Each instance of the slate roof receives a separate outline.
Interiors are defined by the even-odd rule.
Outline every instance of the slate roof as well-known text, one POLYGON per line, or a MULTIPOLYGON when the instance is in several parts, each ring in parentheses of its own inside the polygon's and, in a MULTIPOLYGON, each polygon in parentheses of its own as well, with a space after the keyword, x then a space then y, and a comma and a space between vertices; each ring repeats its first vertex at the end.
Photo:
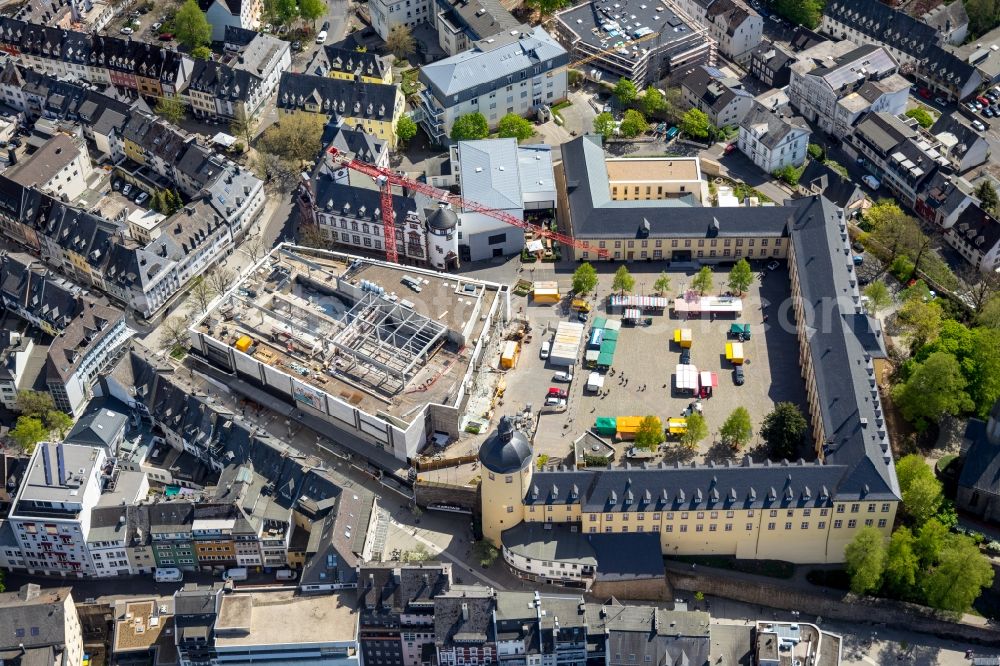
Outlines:
POLYGON ((480 645, 493 640, 493 629, 492 614, 496 603, 491 589, 480 586, 455 585, 447 592, 436 597, 434 601, 434 630, 436 643, 440 646, 480 645), (468 618, 463 619, 463 608, 468 618))
POLYGON ((127 506, 120 505, 118 506, 102 506, 91 508, 90 519, 90 528, 86 536, 88 543, 103 542, 127 542, 127 522, 126 518, 127 506))
MULTIPOLYGON (((448 7, 442 12, 445 19, 457 28, 466 30, 471 40, 485 39, 518 28, 521 23, 497 0, 443 0, 437 5, 448 7)), ((436 7, 432 7, 432 11, 438 11, 436 7)))
POLYGON ((693 206, 682 198, 651 201, 615 201, 611 199, 604 152, 599 143, 600 137, 586 136, 576 138, 562 145, 563 162, 573 235, 582 238, 629 238, 710 237, 742 237, 752 234, 760 236, 780 237, 785 235, 788 220, 786 208, 753 207, 723 208, 693 206))
POLYGON ((383 141, 365 132, 362 127, 352 128, 340 120, 333 120, 324 127, 323 145, 329 148, 334 148, 351 155, 362 161, 373 164, 379 161, 380 156, 385 152, 387 144, 383 141))
POLYGON ((188 87, 193 90, 222 100, 246 102, 258 92, 262 84, 260 77, 246 70, 232 67, 223 63, 207 60, 196 60, 193 65, 188 87))
POLYGON ((482 465, 492 472, 499 474, 510 474, 518 472, 532 460, 532 449, 525 434, 515 428, 511 419, 505 416, 501 418, 497 429, 482 444, 479 451, 479 459, 482 465))
POLYGON ((28 650, 43 647, 53 647, 59 650, 64 649, 66 637, 65 632, 66 617, 64 607, 66 600, 71 594, 71 587, 48 588, 40 590, 38 584, 25 584, 19 590, 0 593, 0 649, 22 648, 28 650))
MULTIPOLYGON (((330 174, 322 171, 314 181, 315 200, 319 212, 341 215, 355 219, 368 219, 374 224, 381 225, 382 220, 380 214, 381 196, 378 190, 336 182, 330 174)), ((427 212, 438 209, 436 203, 421 194, 410 192, 406 195, 393 193, 393 207, 396 221, 405 220, 409 214, 417 214, 422 220, 426 219, 427 212)))
POLYGON ((113 455, 115 452, 110 450, 116 436, 125 429, 128 419, 125 415, 118 411, 111 410, 106 406, 101 406, 95 409, 91 409, 81 416, 70 432, 66 435, 64 442, 71 443, 97 446, 102 445, 109 449, 109 453, 113 455))
POLYGON ((419 76, 421 82, 432 89, 434 96, 449 106, 453 105, 452 97, 459 94, 459 101, 493 89, 493 83, 506 77, 551 61, 554 68, 568 61, 568 53, 539 25, 530 32, 519 32, 515 35, 505 33, 496 37, 492 43, 481 41, 475 43, 469 50, 422 67, 419 76))
POLYGON ((517 140, 500 138, 459 142, 457 147, 463 196, 494 209, 519 209, 523 207, 519 173, 518 147, 517 140))
POLYGON ((937 43, 937 34, 935 29, 901 11, 896 10, 876 0, 834 0, 826 5, 824 15, 836 20, 880 42, 888 44, 915 57, 921 57, 928 48, 937 43))
POLYGON ((804 131, 807 135, 811 133, 807 123, 800 117, 777 113, 755 101, 750 111, 740 123, 740 127, 746 130, 755 136, 757 140, 769 149, 773 149, 783 142, 791 133, 804 131))
POLYGON ((362 52, 347 49, 332 45, 326 45, 323 50, 326 60, 326 65, 329 69, 343 74, 358 75, 379 78, 383 78, 391 68, 387 61, 376 53, 368 51, 362 52))
POLYGON ((395 85, 362 82, 296 73, 287 71, 282 73, 278 88, 277 104, 278 108, 289 110, 304 110, 307 104, 316 104, 319 113, 338 116, 379 120, 389 120, 393 117, 398 89, 395 85))
POLYGON ((887 153, 906 139, 916 136, 917 132, 896 117, 891 114, 880 112, 866 114, 855 124, 855 134, 882 153, 887 153))
POLYGON ((980 208, 977 204, 973 203, 961 212, 950 230, 951 234, 959 241, 972 246, 979 252, 984 254, 990 251, 1000 240, 1000 221, 980 208))
MULTIPOLYGON (((995 495, 1000 494, 1000 441, 989 436, 987 423, 978 419, 970 419, 965 436, 972 441, 964 455, 963 467, 958 481, 960 487, 995 495)), ((1000 408, 1000 401, 991 409, 991 421, 995 419, 1000 408)))
POLYGON ((818 160, 809 160, 799 179, 799 187, 812 189, 813 193, 817 192, 839 207, 845 208, 864 195, 860 185, 838 173, 818 160))
POLYGON ((737 96, 752 98, 750 93, 732 84, 737 83, 715 75, 716 69, 703 66, 697 67, 682 80, 682 85, 689 90, 697 98, 703 102, 716 113, 723 111, 737 96))
POLYGON ((85 306, 82 289, 62 278, 56 273, 27 254, 10 253, 0 257, 0 297, 3 301, 24 309, 59 331, 69 326, 71 322, 85 306))
POLYGON ((926 13, 921 18, 924 23, 940 31, 953 30, 962 25, 968 25, 969 19, 965 6, 963 2, 950 2, 952 3, 938 5, 926 13))
POLYGON ((63 383, 73 375, 88 353, 101 344, 103 340, 124 318, 124 313, 119 309, 91 301, 60 335, 54 338, 49 348, 46 376, 49 381, 56 380, 63 383))

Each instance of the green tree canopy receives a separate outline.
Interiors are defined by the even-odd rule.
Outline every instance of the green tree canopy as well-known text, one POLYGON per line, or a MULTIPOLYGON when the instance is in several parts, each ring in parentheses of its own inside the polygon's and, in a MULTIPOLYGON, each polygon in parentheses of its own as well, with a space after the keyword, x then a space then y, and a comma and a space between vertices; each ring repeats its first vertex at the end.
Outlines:
POLYGON ((584 262, 574 271, 572 279, 572 286, 574 293, 581 294, 585 294, 590 292, 596 288, 598 281, 598 277, 593 265, 588 262, 584 262))
POLYGON ((933 518, 923 524, 916 532, 916 540, 914 548, 919 560, 921 570, 928 570, 939 561, 949 535, 948 529, 937 519, 933 518))
POLYGON ((541 14, 546 15, 551 14, 560 9, 568 5, 570 0, 526 0, 525 4, 530 7, 539 11, 541 14))
POLYGON ((526 119, 514 113, 510 113, 501 118, 498 124, 498 135, 503 138, 514 138, 521 142, 525 141, 535 133, 534 125, 526 119))
POLYGON ((396 24, 390 31, 386 38, 386 45, 390 52, 398 59, 402 60, 407 58, 415 52, 416 44, 415 40, 409 27, 403 24, 396 24))
POLYGON ((801 25, 811 29, 818 28, 821 19, 826 0, 775 0, 771 6, 776 13, 797 25, 801 25))
POLYGON ((276 155, 297 165, 303 162, 313 162, 322 147, 322 135, 325 122, 321 114, 301 113, 280 115, 278 123, 267 128, 261 137, 258 148, 262 151, 276 155))
POLYGON ((212 54, 211 50, 206 46, 202 45, 201 46, 197 46, 191 49, 191 57, 197 60, 208 60, 211 58, 212 54))
POLYGON ((184 119, 186 111, 186 107, 180 99, 175 97, 160 97, 157 102, 153 110, 157 114, 169 122, 176 125, 184 119))
POLYGON ((661 295, 662 295, 670 290, 671 280, 669 275, 665 272, 661 272, 653 284, 653 291, 661 295))
POLYGON ((905 382, 896 385, 893 389, 893 398, 907 420, 914 424, 917 429, 922 431, 946 414, 957 415, 971 410, 975 405, 966 392, 967 382, 955 357, 945 352, 936 352, 916 367, 905 382))
POLYGON ((298 10, 296 0, 265 0, 264 5, 264 12, 271 22, 277 25, 283 25, 288 23, 296 17, 298 10))
POLYGON ((17 393, 16 409, 23 415, 39 417, 43 416, 49 411, 55 409, 54 401, 50 393, 30 390, 22 390, 17 393))
POLYGON ((696 290, 701 294, 705 294, 713 289, 713 274, 711 268, 707 266, 703 266, 692 280, 692 288, 696 290))
POLYGON ((903 325, 905 334, 914 350, 934 341, 938 337, 942 324, 943 313, 939 304, 935 301, 917 297, 912 297, 905 300, 898 313, 899 320, 903 325))
POLYGON ((983 589, 991 585, 994 577, 993 567, 972 539, 966 536, 954 534, 948 537, 937 564, 928 574, 922 577, 923 588, 927 603, 937 609, 960 613, 968 611, 983 589))
POLYGON ((750 442, 752 434, 752 425, 749 413, 745 407, 739 406, 729 415, 721 427, 719 433, 722 442, 731 446, 736 449, 740 449, 750 442))
POLYGON ((174 15, 173 25, 175 38, 182 44, 192 49, 210 43, 212 29, 205 15, 201 10, 196 0, 186 0, 174 15))
POLYGON ((664 440, 664 433, 662 424, 657 416, 647 415, 641 421, 636 431, 635 438, 635 445, 640 448, 648 450, 655 450, 664 440))
POLYGON ((487 568, 493 565, 499 557, 499 550, 488 541, 482 540, 476 542, 473 546, 473 555, 475 559, 482 567, 487 568))
POLYGON ((74 422, 72 418, 64 412, 54 409, 48 411, 43 419, 43 423, 50 433, 54 435, 57 439, 61 439, 72 429, 74 422))
POLYGON ((887 551, 882 532, 873 527, 864 527, 857 532, 853 540, 845 549, 845 556, 846 568, 851 578, 851 591, 857 594, 865 594, 877 591, 881 585, 887 557, 887 551))
POLYGON ((680 443, 686 448, 690 450, 695 450, 699 442, 708 436, 709 432, 707 424, 702 414, 693 410, 686 420, 686 431, 680 437, 680 443))
POLYGON ((30 416, 20 416, 17 420, 14 428, 10 430, 9 434, 12 440, 27 453, 31 453, 37 444, 47 438, 49 431, 38 417, 30 416))
POLYGON ((891 302, 891 295, 887 287, 884 282, 880 280, 876 280, 870 284, 865 288, 863 293, 868 299, 868 309, 873 315, 877 315, 879 311, 884 310, 891 302))
POLYGON ((489 134, 489 126, 484 114, 477 112, 473 112, 458 117, 454 122, 451 133, 451 139, 455 141, 485 139, 489 134))
POLYGON ((975 190, 975 196, 980 200, 982 209, 991 213, 996 214, 1000 200, 995 188, 988 179, 983 179, 975 190))
POLYGON ((679 126, 681 131, 688 137, 698 140, 705 140, 709 138, 711 130, 711 124, 706 114, 700 110, 692 108, 683 114, 679 126))
POLYGON ((995 28, 1000 20, 1000 4, 995 0, 966 0, 965 7, 969 20, 969 27, 970 37, 978 37, 986 33, 995 28))
POLYGON ((613 136, 615 131, 615 120, 611 113, 606 112, 602 112, 595 117, 593 123, 594 132, 603 136, 606 140, 613 136))
POLYGON ((934 123, 934 117, 927 109, 918 106, 905 112, 905 115, 910 118, 915 119, 920 126, 925 129, 931 127, 934 123))
POLYGON ((753 273, 749 263, 745 258, 741 258, 733 267, 730 271, 727 284, 731 290, 739 294, 746 292, 749 288, 753 281, 753 273))
POLYGON ((646 132, 649 128, 649 124, 641 112, 634 109, 628 109, 625 113, 619 128, 621 135, 627 138, 633 138, 646 132))
POLYGON ((884 582, 889 591, 894 595, 900 598, 907 598, 911 596, 916 583, 916 577, 920 567, 920 562, 915 550, 916 540, 910 529, 904 526, 897 529, 892 535, 887 553, 884 575, 884 582))
POLYGON ((315 29, 315 22, 326 14, 327 6, 325 0, 298 0, 299 12, 302 19, 310 22, 315 29))
POLYGON ((653 117, 661 113, 666 110, 667 104, 663 94, 655 87, 649 85, 643 93, 640 102, 642 110, 647 117, 653 117))
POLYGON ((760 434, 769 447, 773 457, 779 459, 795 460, 798 456, 798 452, 808 425, 798 406, 790 402, 778 402, 775 407, 765 418, 761 425, 760 434))
POLYGON ((619 267, 614 276, 612 284, 612 290, 619 292, 633 292, 635 284, 635 279, 629 272, 626 266, 623 265, 619 267))
POLYGON ((903 509, 917 527, 922 525, 936 514, 942 503, 943 499, 942 484, 935 476, 933 471, 920 455, 910 454, 898 460, 896 464, 896 470, 901 492, 903 509))
POLYGON ((416 136, 418 128, 416 123, 415 123, 410 116, 402 115, 398 121, 396 127, 396 135, 400 142, 406 144, 416 136))
POLYGON ((632 80, 623 77, 618 80, 615 86, 613 94, 620 104, 625 107, 629 106, 635 102, 638 96, 638 89, 632 80))

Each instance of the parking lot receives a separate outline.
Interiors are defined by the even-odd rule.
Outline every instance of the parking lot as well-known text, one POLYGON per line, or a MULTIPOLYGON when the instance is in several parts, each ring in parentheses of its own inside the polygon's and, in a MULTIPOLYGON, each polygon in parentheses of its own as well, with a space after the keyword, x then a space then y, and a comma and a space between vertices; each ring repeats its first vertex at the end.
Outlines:
MULTIPOLYGON (((694 455, 683 450, 669 439, 663 454, 665 461, 722 461, 743 456, 716 442, 723 421, 738 405, 748 408, 755 432, 750 451, 761 445, 757 431, 762 420, 779 400, 804 404, 804 385, 798 364, 798 347, 790 317, 788 275, 783 265, 775 271, 754 270, 765 277, 756 280, 743 299, 745 313, 739 318, 677 320, 668 313, 652 316, 652 325, 621 328, 612 368, 605 376, 604 395, 584 391, 590 371, 577 362, 565 412, 542 408, 549 387, 567 388, 566 384, 553 382, 553 374, 563 369, 539 358, 540 341, 550 339, 558 321, 576 319, 565 298, 559 305, 533 305, 529 299, 523 309, 532 326, 532 341, 524 346, 518 367, 506 377, 507 388, 500 414, 514 414, 530 402, 535 411, 542 410, 535 440, 535 452, 554 462, 567 458, 574 440, 601 417, 658 415, 665 424, 668 417, 679 416, 697 398, 676 394, 674 374, 681 350, 673 341, 674 328, 692 329, 691 363, 701 371, 717 372, 718 384, 713 396, 700 401, 710 434, 694 455), (751 324, 751 339, 744 342, 746 383, 741 386, 734 385, 732 364, 724 358, 730 324, 736 321, 751 324)), ((604 316, 619 319, 621 314, 608 314, 606 307, 613 271, 602 271, 590 318, 604 316)), ((661 269, 657 264, 632 264, 636 286, 636 293, 648 293, 661 269)), ((671 296, 684 291, 694 272, 667 271, 671 278, 671 296)), ((723 290, 728 270, 717 269, 715 279, 716 291, 723 290)), ((562 294, 568 290, 572 274, 558 273, 562 294)), ((628 444, 617 445, 617 461, 623 461, 628 444)))

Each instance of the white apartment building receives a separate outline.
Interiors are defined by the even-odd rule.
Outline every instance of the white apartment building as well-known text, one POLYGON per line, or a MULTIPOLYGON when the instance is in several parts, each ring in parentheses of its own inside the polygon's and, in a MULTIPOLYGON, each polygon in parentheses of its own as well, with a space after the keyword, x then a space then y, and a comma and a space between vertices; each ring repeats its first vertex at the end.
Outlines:
POLYGON ((99 374, 112 367, 126 350, 126 344, 133 332, 127 325, 123 311, 114 308, 89 301, 82 312, 53 341, 49 349, 46 371, 46 384, 53 397, 56 407, 77 417, 83 413, 99 374))
POLYGON ((59 133, 55 135, 25 161, 16 164, 6 170, 4 175, 27 187, 35 187, 56 198, 65 197, 65 200, 74 201, 87 189, 87 181, 92 172, 92 164, 85 148, 72 137, 66 134, 59 133))
POLYGON ((543 106, 550 106, 566 99, 568 52, 541 27, 535 27, 532 32, 514 31, 476 42, 470 50, 422 67, 419 77, 425 88, 421 93, 419 119, 433 143, 448 144, 452 128, 457 117, 475 112, 482 113, 491 128, 496 128, 498 121, 510 112, 526 117, 543 106))
POLYGON ((800 52, 791 67, 788 95, 791 104, 808 120, 817 123, 825 132, 838 136, 847 136, 858 118, 865 113, 882 111, 895 115, 905 111, 909 92, 909 82, 898 74, 899 65, 885 48, 870 44, 859 46, 847 41, 836 42, 826 41, 800 52))
POLYGON ((106 473, 107 455, 103 448, 43 442, 36 447, 29 464, 29 468, 16 495, 9 520, 16 539, 24 555, 25 565, 29 574, 84 578, 93 577, 96 573, 87 545, 86 536, 90 530, 91 511, 100 500, 102 480, 106 473))
POLYGON ((367 4, 372 26, 381 38, 385 40, 392 29, 399 24, 411 28, 416 27, 419 23, 431 21, 431 13, 434 3, 429 0, 372 0, 367 4))
POLYGON ((806 123, 799 118, 780 115, 757 103, 741 123, 739 129, 738 148, 763 171, 770 174, 787 166, 798 167, 805 163, 811 131, 806 123))
POLYGON ((763 17, 742 0, 678 0, 677 4, 686 14, 697 21, 717 43, 719 52, 731 60, 742 63, 749 59, 752 51, 759 45, 763 37, 763 17))
POLYGON ((0 402, 5 408, 13 410, 17 404, 17 394, 19 389, 28 388, 25 384, 25 378, 29 371, 29 362, 32 358, 32 353, 35 347, 33 339, 22 330, 5 330, 0 332, 0 402))

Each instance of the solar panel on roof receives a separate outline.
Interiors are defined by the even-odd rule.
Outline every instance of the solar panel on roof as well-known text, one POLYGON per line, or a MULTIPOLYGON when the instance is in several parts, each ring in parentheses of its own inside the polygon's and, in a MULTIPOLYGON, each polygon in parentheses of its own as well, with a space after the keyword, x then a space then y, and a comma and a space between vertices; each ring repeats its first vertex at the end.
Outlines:
POLYGON ((726 78, 722 71, 717 68, 708 66, 703 66, 704 70, 713 78, 726 78))

